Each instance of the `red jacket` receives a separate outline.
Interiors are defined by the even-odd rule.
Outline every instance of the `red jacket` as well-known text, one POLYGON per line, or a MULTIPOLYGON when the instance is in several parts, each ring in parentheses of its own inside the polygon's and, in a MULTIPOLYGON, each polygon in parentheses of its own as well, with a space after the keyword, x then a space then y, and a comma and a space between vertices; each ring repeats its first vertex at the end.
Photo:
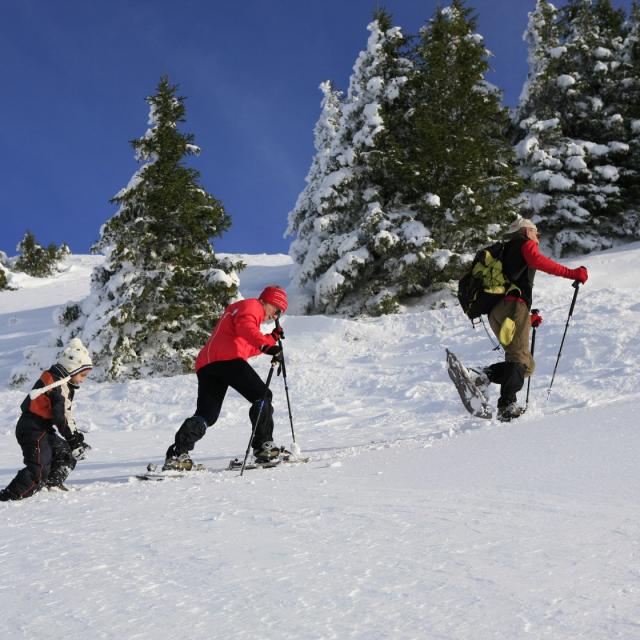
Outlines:
POLYGON ((195 369, 197 371, 209 363, 240 358, 246 360, 261 353, 260 348, 265 345, 274 346, 277 341, 270 335, 261 334, 260 327, 265 317, 264 307, 258 299, 247 299, 229 305, 213 330, 207 342, 200 352, 196 360, 195 369))
POLYGON ((521 252, 524 259, 528 266, 533 269, 540 270, 551 275, 572 279, 578 279, 579 269, 571 269, 560 264, 540 253, 538 244, 532 240, 526 240, 521 247, 521 252))

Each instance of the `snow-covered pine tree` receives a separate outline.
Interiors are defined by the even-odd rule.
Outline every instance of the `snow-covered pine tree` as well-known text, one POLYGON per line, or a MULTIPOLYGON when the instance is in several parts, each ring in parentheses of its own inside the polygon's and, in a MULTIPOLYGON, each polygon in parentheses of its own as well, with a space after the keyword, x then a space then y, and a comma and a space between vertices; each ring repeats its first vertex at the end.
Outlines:
MULTIPOLYGON (((306 185, 298 197, 295 206, 288 216, 288 226, 284 236, 296 236, 290 246, 289 252, 294 262, 292 278, 301 293, 307 290, 307 282, 314 276, 316 253, 323 241, 327 239, 328 233, 324 225, 328 200, 331 194, 331 184, 325 179, 337 167, 337 161, 331 155, 341 116, 341 92, 335 89, 331 81, 325 81, 319 87, 323 94, 320 115, 314 129, 314 142, 315 154, 309 171, 305 179, 306 185)), ((309 291, 306 300, 302 301, 303 309, 310 305, 313 291, 309 291)))
POLYGON ((181 133, 177 126, 185 120, 184 98, 176 95, 177 87, 165 76, 160 81, 156 94, 146 99, 150 106, 149 128, 145 134, 132 142, 138 161, 143 163, 128 185, 112 199, 120 209, 101 229, 101 236, 95 248, 105 254, 105 263, 92 273, 92 294, 81 303, 62 308, 59 318, 63 329, 58 344, 65 344, 71 337, 79 336, 88 347, 96 365, 94 372, 97 378, 118 379, 156 374, 172 375, 190 370, 195 356, 224 307, 237 296, 238 279, 235 271, 243 265, 216 258, 210 239, 223 233, 231 223, 221 204, 198 184, 199 171, 184 165, 184 157, 200 153, 192 134, 181 133))
POLYGON ((537 0, 535 10, 528 14, 528 25, 522 37, 527 46, 528 56, 528 74, 519 99, 518 116, 522 110, 545 112, 549 110, 549 105, 555 102, 557 90, 553 84, 546 81, 546 75, 549 65, 565 50, 560 48, 560 28, 558 22, 558 11, 555 6, 546 0, 537 0))
MULTIPOLYGON (((421 225, 415 223, 413 212, 389 208, 384 199, 380 159, 388 149, 386 119, 401 94, 411 63, 401 54, 405 41, 400 29, 392 26, 391 17, 385 11, 378 11, 368 28, 370 34, 366 49, 361 52, 356 61, 326 164, 327 172, 316 192, 320 199, 315 209, 321 213, 314 220, 307 247, 311 247, 298 269, 298 279, 310 292, 309 312, 360 312, 379 313, 396 309, 398 295, 407 282, 403 275, 404 264, 399 258, 418 249, 426 242, 421 225)), ((299 260, 294 240, 292 256, 299 260)))
POLYGON ((485 80, 490 53, 485 47, 483 38, 477 31, 477 20, 461 0, 454 0, 450 6, 439 10, 421 31, 412 53, 413 68, 408 86, 412 107, 405 118, 405 126, 397 128, 398 171, 400 178, 396 183, 404 201, 413 203, 418 210, 418 219, 428 229, 433 241, 428 268, 423 273, 423 286, 449 279, 459 268, 460 262, 464 262, 482 246, 495 240, 516 214, 516 199, 520 193, 520 185, 513 161, 513 153, 506 134, 509 121, 507 111, 501 105, 501 93, 485 80))
POLYGON ((58 265, 70 252, 69 248, 64 242, 59 248, 54 243, 50 243, 46 248, 37 243, 34 233, 27 230, 17 247, 17 250, 19 254, 14 263, 14 270, 25 273, 33 277, 43 278, 54 274, 57 270, 58 265))
POLYGON ((535 11, 531 13, 525 39, 529 44, 530 73, 516 114, 517 136, 516 150, 521 174, 526 183, 524 214, 532 217, 556 255, 574 252, 582 253, 611 246, 615 238, 622 238, 624 202, 618 182, 622 164, 629 153, 619 93, 622 71, 620 61, 623 38, 624 13, 613 9, 609 0, 571 0, 559 11, 545 0, 538 0, 535 11))
POLYGON ((0 251, 0 291, 10 289, 9 282, 10 278, 10 274, 7 266, 8 262, 7 256, 4 252, 0 251))
POLYGON ((626 30, 624 43, 622 49, 622 79, 619 96, 622 103, 622 111, 626 136, 625 140, 629 145, 630 149, 622 163, 622 168, 619 184, 621 188, 624 205, 624 209, 622 226, 623 234, 630 240, 640 239, 640 4, 634 0, 631 9, 629 19, 625 26, 626 30))

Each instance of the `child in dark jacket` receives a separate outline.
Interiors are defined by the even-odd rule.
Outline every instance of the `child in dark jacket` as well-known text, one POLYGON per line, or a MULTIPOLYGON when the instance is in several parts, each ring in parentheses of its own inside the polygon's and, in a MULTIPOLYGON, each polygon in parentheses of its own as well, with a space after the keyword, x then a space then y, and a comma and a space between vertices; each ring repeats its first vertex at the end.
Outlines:
POLYGON ((71 341, 54 365, 42 374, 21 405, 22 414, 16 426, 16 437, 22 449, 25 466, 0 494, 0 501, 19 500, 28 497, 43 488, 65 488, 63 484, 69 474, 90 447, 85 443, 82 433, 77 430, 71 407, 75 392, 92 369, 92 362, 87 350, 78 338, 71 341), (54 425, 62 437, 57 436, 54 425))

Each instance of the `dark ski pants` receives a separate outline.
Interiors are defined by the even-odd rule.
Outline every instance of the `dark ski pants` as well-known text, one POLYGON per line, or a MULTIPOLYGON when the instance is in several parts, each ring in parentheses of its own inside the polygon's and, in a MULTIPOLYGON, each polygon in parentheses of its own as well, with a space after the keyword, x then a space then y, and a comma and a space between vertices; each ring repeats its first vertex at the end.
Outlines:
POLYGON ((516 394, 521 390, 524 384, 526 370, 525 365, 515 362, 500 362, 490 366, 486 371, 490 381, 501 386, 500 395, 498 402, 498 407, 505 407, 517 400, 516 394))
POLYGON ((185 420, 175 436, 174 452, 178 454, 190 451, 194 448, 196 442, 204 436, 207 427, 213 425, 218 419, 227 390, 230 386, 251 403, 249 414, 252 429, 259 415, 259 420, 252 443, 253 448, 258 448, 265 442, 272 440, 274 424, 273 422, 272 393, 256 372, 245 360, 235 359, 210 363, 197 371, 198 385, 197 409, 194 416, 185 420))
POLYGON ((16 437, 22 449, 25 467, 17 473, 15 477, 6 488, 14 499, 20 499, 28 497, 45 486, 49 486, 62 484, 76 465, 76 461, 71 454, 71 450, 67 442, 56 434, 52 427, 47 422, 29 414, 23 414, 18 421, 16 428, 16 437))
POLYGON ((530 322, 530 315, 527 305, 522 301, 504 299, 496 304, 489 315, 489 324, 505 350, 505 362, 495 364, 488 368, 487 374, 491 382, 501 385, 501 390, 497 406, 502 407, 516 401, 516 395, 523 387, 525 378, 533 374, 535 363, 529 348, 530 322), (513 331, 506 332, 505 328, 511 322, 513 331))

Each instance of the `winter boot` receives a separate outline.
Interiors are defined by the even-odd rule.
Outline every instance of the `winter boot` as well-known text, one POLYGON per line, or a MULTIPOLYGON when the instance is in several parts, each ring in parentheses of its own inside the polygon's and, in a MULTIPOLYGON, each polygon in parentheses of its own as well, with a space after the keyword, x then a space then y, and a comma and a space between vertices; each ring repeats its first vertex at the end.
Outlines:
POLYGON ((17 499, 17 498, 10 493, 7 489, 4 489, 0 490, 0 501, 9 501, 17 499))
POLYGON ((51 472, 45 483, 45 488, 49 490, 55 490, 70 491, 64 484, 64 483, 71 471, 76 466, 73 460, 73 464, 65 465, 64 464, 57 467, 51 472))
POLYGON ((473 382, 480 392, 488 399, 488 392, 491 381, 488 374, 488 368, 476 369, 470 367, 469 372, 471 373, 473 382))
POLYGON ((49 491, 59 491, 68 492, 69 488, 62 483, 50 484, 52 483, 46 483, 45 488, 49 491))
POLYGON ((188 453, 178 453, 175 449, 175 445, 171 445, 167 451, 164 465, 163 465, 162 470, 189 471, 193 469, 194 465, 188 453))
POLYGON ((499 421, 508 422, 521 416, 525 412, 524 408, 519 406, 516 402, 512 402, 503 406, 498 406, 497 417, 499 421))
POLYGON ((281 452, 280 448, 274 445, 273 441, 265 441, 260 447, 254 448, 253 453, 255 458, 257 462, 268 462, 278 458, 281 452))

